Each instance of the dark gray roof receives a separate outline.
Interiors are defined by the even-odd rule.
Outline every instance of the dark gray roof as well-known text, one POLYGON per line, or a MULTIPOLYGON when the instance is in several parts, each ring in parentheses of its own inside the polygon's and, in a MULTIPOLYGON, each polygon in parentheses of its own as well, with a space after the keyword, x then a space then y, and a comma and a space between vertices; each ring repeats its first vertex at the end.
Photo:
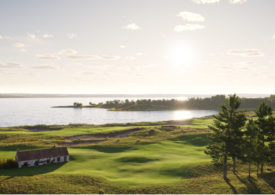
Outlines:
POLYGON ((17 151, 17 160, 19 161, 32 160, 46 158, 57 157, 61 156, 65 156, 69 155, 67 148, 68 147, 52 147, 54 148, 40 150, 22 151, 17 151))

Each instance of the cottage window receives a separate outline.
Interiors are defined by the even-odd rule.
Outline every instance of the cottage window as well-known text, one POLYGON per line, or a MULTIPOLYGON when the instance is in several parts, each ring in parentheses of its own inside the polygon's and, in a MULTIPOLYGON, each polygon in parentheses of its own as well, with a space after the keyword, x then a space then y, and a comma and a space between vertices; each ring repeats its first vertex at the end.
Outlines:
POLYGON ((60 157, 58 157, 57 159, 58 163, 60 161, 60 157))

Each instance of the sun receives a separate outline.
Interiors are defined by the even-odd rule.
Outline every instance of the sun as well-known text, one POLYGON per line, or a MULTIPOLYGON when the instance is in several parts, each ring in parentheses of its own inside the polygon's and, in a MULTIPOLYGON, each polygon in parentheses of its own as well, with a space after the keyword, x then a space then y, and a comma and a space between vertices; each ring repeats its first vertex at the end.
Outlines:
POLYGON ((193 63, 195 58, 195 53, 194 48, 189 45, 183 44, 178 44, 180 45, 176 45, 171 48, 168 55, 169 62, 172 66, 179 67, 188 67, 192 66, 193 63))

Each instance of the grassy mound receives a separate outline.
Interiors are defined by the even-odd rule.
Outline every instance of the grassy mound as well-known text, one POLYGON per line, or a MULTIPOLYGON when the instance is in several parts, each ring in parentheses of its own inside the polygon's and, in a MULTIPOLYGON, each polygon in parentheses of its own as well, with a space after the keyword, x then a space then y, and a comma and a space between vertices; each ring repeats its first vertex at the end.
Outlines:
POLYGON ((123 193, 274 193, 274 167, 268 167, 269 169, 262 178, 257 178, 255 174, 251 180, 247 180, 247 165, 240 165, 238 175, 229 173, 229 181, 223 181, 221 170, 213 166, 209 157, 203 152, 208 142, 209 131, 207 127, 211 118, 202 119, 196 119, 185 125, 179 125, 168 129, 162 127, 163 123, 146 126, 81 126, 77 127, 65 126, 61 129, 54 131, 31 132, 23 127, 9 128, 0 128, 0 159, 14 158, 17 149, 24 150, 45 148, 50 147, 54 144, 66 144, 65 137, 71 136, 93 134, 93 135, 112 134, 140 127, 140 131, 133 132, 126 137, 120 138, 111 137, 104 139, 104 143, 69 146, 70 162, 28 168, 0 169, 0 193, 123 193))

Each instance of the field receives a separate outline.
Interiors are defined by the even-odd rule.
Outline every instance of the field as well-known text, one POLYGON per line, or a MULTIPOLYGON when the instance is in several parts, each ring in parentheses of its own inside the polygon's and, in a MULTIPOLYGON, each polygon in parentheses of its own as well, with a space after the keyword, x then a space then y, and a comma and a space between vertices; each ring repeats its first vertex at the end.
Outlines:
POLYGON ((222 170, 212 165, 211 160, 204 152, 205 147, 209 142, 208 137, 210 133, 208 126, 212 121, 211 116, 187 121, 171 121, 156 123, 123 124, 98 126, 84 125, 56 126, 44 126, 0 128, 0 159, 14 158, 17 149, 22 150, 48 148, 54 145, 59 146, 67 145, 69 150, 71 160, 67 163, 54 164, 28 168, 0 169, 0 193, 275 193, 274 168, 266 166, 265 175, 259 179, 255 174, 255 169, 253 165, 253 179, 247 180, 247 165, 239 163, 238 174, 234 175, 230 170, 229 175, 229 181, 224 181, 222 177, 222 170))

